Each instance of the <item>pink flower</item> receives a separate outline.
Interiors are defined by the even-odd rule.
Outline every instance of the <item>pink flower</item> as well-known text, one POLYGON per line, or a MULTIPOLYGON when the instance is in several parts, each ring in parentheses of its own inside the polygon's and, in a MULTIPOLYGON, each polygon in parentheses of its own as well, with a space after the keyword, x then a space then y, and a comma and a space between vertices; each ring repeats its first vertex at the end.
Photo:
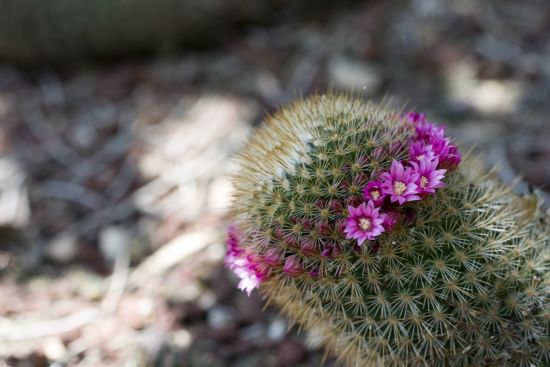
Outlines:
POLYGON ((246 249, 242 248, 240 241, 240 236, 237 229, 233 224, 228 228, 227 251, 224 259, 224 263, 227 268, 233 271, 236 276, 241 279, 238 286, 241 290, 246 291, 249 296, 252 290, 260 285, 260 283, 266 279, 269 270, 260 255, 249 252, 247 253, 246 249))
POLYGON ((366 240, 373 240, 384 231, 382 224, 385 216, 379 212, 379 208, 375 208, 373 201, 369 200, 367 204, 363 203, 356 208, 348 206, 349 215, 346 221, 344 230, 347 239, 356 239, 358 244, 361 245, 366 240))
POLYGON ((227 252, 232 254, 234 256, 241 256, 245 251, 241 248, 240 247, 240 235, 236 226, 232 224, 228 228, 227 248, 227 252))
POLYGON ((426 119, 425 114, 414 112, 408 112, 405 116, 409 122, 413 124, 415 128, 416 132, 416 139, 424 139, 429 141, 432 138, 444 138, 444 128, 440 126, 430 123, 426 119))
POLYGON ((301 250, 303 255, 306 256, 313 256, 317 254, 318 253, 312 240, 307 239, 301 243, 301 250))
POLYGON ((327 258, 333 258, 338 256, 341 255, 341 250, 339 246, 335 243, 333 242, 328 242, 330 243, 326 244, 324 249, 321 253, 321 256, 327 258))
POLYGON ((261 280, 266 280, 269 269, 264 261, 263 256, 259 255, 255 253, 249 252, 246 256, 247 264, 248 268, 261 280))
POLYGON ((366 201, 371 200, 374 204, 376 206, 380 206, 383 202, 386 196, 382 194, 381 186, 380 182, 376 181, 372 181, 367 184, 363 191, 364 197, 366 201))
POLYGON ((438 158, 436 157, 431 161, 426 159, 415 162, 410 162, 414 170, 418 176, 417 182, 416 182, 420 192, 424 194, 427 193, 431 194, 435 193, 435 189, 440 188, 446 185, 441 181, 445 176, 446 169, 437 169, 438 163, 438 158))
POLYGON ((409 146, 409 155, 410 161, 419 161, 425 159, 431 160, 434 156, 432 145, 428 144, 423 141, 420 140, 416 141, 412 141, 409 146))
POLYGON ((439 160, 439 166, 451 170, 455 169, 461 161, 461 156, 456 146, 451 143, 449 138, 434 138, 432 141, 432 149, 439 160))
POLYGON ((226 261, 226 264, 240 280, 238 287, 240 289, 247 292, 248 296, 250 296, 251 292, 254 288, 258 288, 262 281, 266 280, 268 270, 265 264, 261 263, 257 257, 257 255, 253 256, 248 255, 240 258, 232 258, 229 264, 226 261))
POLYGON ((283 269, 284 272, 293 277, 296 277, 302 274, 303 274, 304 271, 301 259, 297 256, 293 255, 295 256, 289 256, 285 261, 285 263, 283 269))
POLYGON ((433 151, 433 155, 439 157, 439 168, 445 168, 451 170, 456 169, 461 160, 461 156, 456 146, 452 145, 449 138, 445 137, 445 129, 441 126, 427 122, 424 115, 413 112, 410 112, 405 115, 408 121, 414 125, 416 133, 409 146, 410 161, 418 161, 430 154, 429 150, 433 151))
POLYGON ((416 139, 420 140, 424 140, 431 143, 434 139, 443 139, 445 136, 445 131, 444 127, 433 124, 428 122, 425 119, 416 123, 415 122, 416 139))
POLYGON ((449 145, 448 149, 445 155, 440 155, 439 162, 439 166, 445 168, 449 170, 453 170, 457 168, 461 161, 461 155, 457 147, 453 145, 449 145))
POLYGON ((254 288, 258 288, 261 283, 264 279, 253 271, 250 266, 246 258, 242 258, 236 260, 234 264, 233 271, 237 277, 241 279, 238 285, 238 288, 243 291, 247 291, 246 292, 249 297, 254 288))
POLYGON ((421 123, 425 122, 426 120, 425 114, 419 113, 412 111, 410 112, 408 112, 405 116, 409 122, 414 124, 421 123))
POLYGON ((316 265, 308 272, 309 276, 313 278, 318 278, 320 274, 320 269, 319 265, 316 265))
POLYGON ((280 248, 274 247, 270 247, 270 248, 266 250, 264 255, 263 257, 263 261, 267 264, 271 266, 275 266, 280 265, 282 256, 282 251, 280 248))
POLYGON ((382 193, 385 195, 389 195, 391 202, 398 202, 401 206, 406 202, 420 200, 419 192, 417 184, 418 176, 410 167, 404 168, 400 162, 394 160, 390 168, 390 172, 381 173, 381 181, 382 193))
POLYGON ((445 138, 433 138, 431 141, 431 146, 433 151, 436 156, 441 157, 447 155, 449 152, 450 145, 450 141, 449 139, 444 137, 445 138))
POLYGON ((401 213, 395 210, 389 210, 384 213, 385 215, 384 220, 382 224, 386 232, 392 231, 395 227, 401 220, 401 213))

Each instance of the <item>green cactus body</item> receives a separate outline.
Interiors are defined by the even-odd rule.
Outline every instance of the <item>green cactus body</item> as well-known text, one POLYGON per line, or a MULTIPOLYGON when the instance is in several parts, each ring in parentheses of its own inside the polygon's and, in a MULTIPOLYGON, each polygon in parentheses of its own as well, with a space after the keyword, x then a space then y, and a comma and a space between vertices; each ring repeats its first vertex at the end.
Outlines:
POLYGON ((449 173, 445 179, 446 187, 420 201, 406 203, 405 208, 415 214, 394 229, 359 247, 341 231, 349 206, 363 201, 362 188, 382 170, 387 170, 393 160, 406 159, 408 152, 404 143, 414 133, 401 114, 386 107, 345 96, 328 95, 297 102, 269 118, 252 139, 238 159, 240 169, 234 179, 235 193, 231 211, 244 248, 261 256, 270 255, 268 274, 259 288, 269 301, 277 305, 301 326, 318 334, 328 349, 351 366, 550 366, 549 235, 547 220, 525 205, 523 200, 498 181, 495 172, 485 172, 475 156, 467 155, 456 171, 449 173), (290 272, 284 267, 295 260, 300 265, 290 272))

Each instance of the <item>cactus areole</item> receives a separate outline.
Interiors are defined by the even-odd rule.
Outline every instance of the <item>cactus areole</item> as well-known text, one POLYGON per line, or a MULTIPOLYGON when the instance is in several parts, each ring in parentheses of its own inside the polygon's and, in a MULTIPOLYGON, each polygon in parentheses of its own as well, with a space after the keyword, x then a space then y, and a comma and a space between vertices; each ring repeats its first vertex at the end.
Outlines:
POLYGON ((487 172, 472 154, 461 155, 441 126, 428 122, 423 114, 396 112, 387 106, 340 95, 322 95, 294 103, 268 118, 238 157, 239 169, 234 178, 235 191, 225 264, 241 279, 239 287, 249 293, 257 287, 268 301, 277 305, 292 319, 307 330, 313 330, 333 354, 349 366, 550 366, 549 241, 548 220, 500 183, 494 170, 487 172))

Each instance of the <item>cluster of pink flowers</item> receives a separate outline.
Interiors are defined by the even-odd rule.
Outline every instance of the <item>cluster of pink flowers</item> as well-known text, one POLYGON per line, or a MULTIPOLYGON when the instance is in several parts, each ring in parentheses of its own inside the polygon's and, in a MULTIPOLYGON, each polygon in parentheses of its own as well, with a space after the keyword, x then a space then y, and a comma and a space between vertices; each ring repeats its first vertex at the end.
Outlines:
POLYGON ((381 234, 392 230, 401 220, 403 216, 401 210, 406 202, 421 200, 428 195, 435 194, 435 190, 444 186, 443 179, 447 171, 456 169, 461 160, 461 155, 457 148, 444 133, 444 128, 426 121, 425 115, 413 112, 409 112, 406 116, 407 120, 415 127, 415 136, 408 142, 409 154, 409 160, 404 162, 393 160, 389 171, 380 173, 377 179, 368 183, 363 192, 365 201, 356 208, 352 206, 348 206, 349 215, 345 223, 344 233, 347 239, 356 239, 359 246, 367 240, 373 240, 381 234))
POLYGON ((224 260, 225 266, 236 274, 240 279, 238 288, 246 292, 250 296, 251 291, 259 286, 259 284, 267 278, 268 272, 267 261, 264 261, 260 255, 247 251, 240 246, 240 237, 237 229, 233 224, 228 228, 227 251, 224 260))
MULTIPOLYGON (((271 268, 277 266, 283 266, 283 271, 290 276, 295 277, 299 276, 305 273, 302 261, 299 256, 294 255, 283 259, 283 251, 277 247, 268 247, 262 255, 258 254, 246 249, 241 246, 241 238, 236 226, 232 225, 228 228, 227 241, 227 249, 224 260, 225 266, 233 272, 240 280, 238 288, 246 292, 249 296, 254 288, 258 288, 261 283, 268 278, 271 268)), ((303 253, 307 253, 308 247, 313 252, 313 245, 306 241, 301 248, 303 253)), ((309 271, 308 274, 313 277, 318 276, 318 271, 309 271)))
MULTIPOLYGON (((364 201, 356 207, 348 205, 348 216, 342 224, 347 239, 357 240, 356 248, 365 242, 374 240, 383 233, 391 231, 400 223, 404 223, 414 217, 414 208, 404 205, 409 202, 421 200, 429 195, 435 194, 436 190, 445 186, 443 181, 446 172, 456 169, 461 160, 461 156, 456 146, 445 136, 443 127, 427 122, 423 114, 411 112, 404 116, 415 129, 414 137, 406 142, 397 142, 389 149, 400 149, 407 143, 409 156, 407 160, 400 161, 394 160, 389 170, 382 172, 365 186, 363 190, 364 201)), ((226 266, 240 278, 239 288, 249 294, 270 276, 271 268, 282 267, 282 271, 293 278, 307 274, 315 279, 319 276, 319 268, 305 268, 302 258, 297 254, 286 256, 281 248, 268 246, 260 255, 242 246, 238 229, 233 225, 228 228, 227 250, 224 262, 226 266)), ((275 228, 275 234, 285 239, 289 245, 300 249, 303 256, 312 256, 335 257, 340 253, 339 247, 333 243, 326 244, 322 250, 318 250, 310 239, 301 239, 293 235, 285 237, 281 228, 275 228)), ((380 147, 373 152, 373 159, 383 158, 383 151, 380 147)), ((324 224, 317 229, 322 233, 330 231, 330 225, 324 224)), ((312 224, 307 221, 302 223, 307 230, 312 224)), ((333 210, 340 210, 339 204, 333 210)))

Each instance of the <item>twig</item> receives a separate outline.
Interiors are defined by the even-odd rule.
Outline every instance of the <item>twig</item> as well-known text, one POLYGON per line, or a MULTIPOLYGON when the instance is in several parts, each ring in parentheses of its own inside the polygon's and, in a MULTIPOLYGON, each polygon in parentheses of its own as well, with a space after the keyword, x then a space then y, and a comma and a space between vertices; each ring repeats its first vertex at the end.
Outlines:
POLYGON ((37 140, 40 142, 47 154, 59 163, 70 169, 72 173, 79 176, 79 165, 75 162, 81 162, 83 157, 74 150, 67 146, 59 136, 53 127, 49 123, 42 113, 37 110, 33 112, 23 111, 22 120, 26 125, 37 140))
POLYGON ((0 319, 0 340, 8 342, 19 342, 62 334, 71 331, 79 329, 91 323, 98 321, 101 317, 112 313, 115 311, 127 285, 129 272, 129 258, 128 249, 125 248, 118 252, 108 289, 104 297, 100 307, 90 307, 60 318, 51 320, 26 323, 24 324, 5 318, 0 319))
POLYGON ((154 275, 158 275, 163 273, 170 268, 214 242, 218 237, 214 228, 210 228, 194 232, 182 234, 163 246, 141 263, 132 273, 130 277, 130 283, 133 285, 138 285, 145 281, 150 277, 154 275))
POLYGON ((84 235, 96 230, 106 224, 110 224, 116 221, 120 221, 127 218, 135 212, 135 207, 131 197, 117 204, 94 212, 89 215, 83 220, 77 223, 72 226, 75 231, 84 235))
POLYGON ((40 184, 37 189, 39 196, 65 200, 77 203, 92 210, 96 210, 104 205, 104 199, 100 194, 82 186, 73 183, 54 180, 49 180, 40 184))
POLYGON ((130 269, 129 271, 130 261, 129 250, 126 245, 124 248, 120 250, 115 259, 114 269, 110 281, 109 288, 102 302, 101 307, 102 313, 109 314, 115 311, 124 293, 128 281, 130 269))
POLYGON ((0 340, 11 342, 18 342, 61 334, 67 332, 78 329, 96 320, 100 313, 98 308, 87 308, 61 318, 52 320, 29 323, 22 325, 9 319, 0 319, 0 340))

